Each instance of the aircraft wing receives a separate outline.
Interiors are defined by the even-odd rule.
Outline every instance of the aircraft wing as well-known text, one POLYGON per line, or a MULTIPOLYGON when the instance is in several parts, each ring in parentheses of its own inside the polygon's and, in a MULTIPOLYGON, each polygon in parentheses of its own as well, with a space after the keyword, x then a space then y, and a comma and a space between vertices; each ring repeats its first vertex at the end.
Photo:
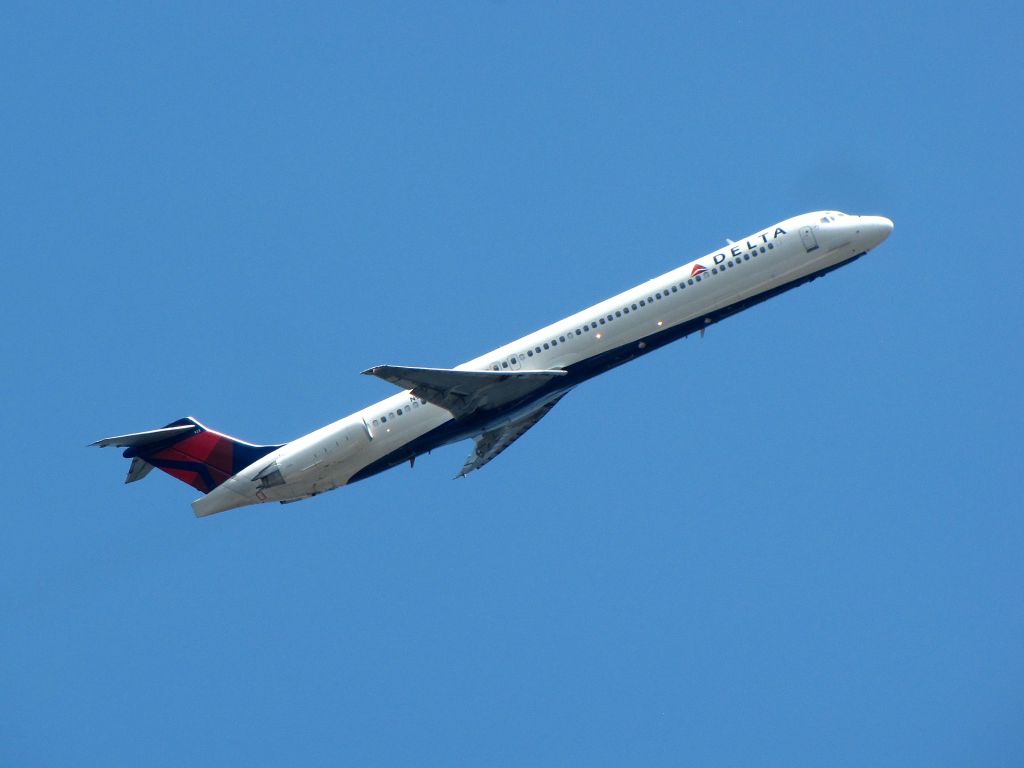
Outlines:
POLYGON ((562 397, 546 403, 518 420, 496 429, 483 432, 475 438, 473 451, 467 458, 456 478, 464 477, 473 471, 481 468, 495 458, 545 416, 562 397))
POLYGON ((457 418, 466 416, 480 409, 491 409, 514 402, 536 390, 553 380, 566 375, 564 370, 506 371, 486 371, 424 368, 382 365, 364 371, 364 375, 372 375, 406 389, 410 389, 414 395, 449 411, 457 418))

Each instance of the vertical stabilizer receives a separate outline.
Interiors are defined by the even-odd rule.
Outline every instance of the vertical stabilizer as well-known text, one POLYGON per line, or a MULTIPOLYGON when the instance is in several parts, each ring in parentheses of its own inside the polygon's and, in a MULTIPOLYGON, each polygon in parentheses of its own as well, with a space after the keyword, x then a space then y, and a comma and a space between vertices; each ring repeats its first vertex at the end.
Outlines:
POLYGON ((123 456, 132 460, 125 483, 141 480, 155 467, 190 485, 206 494, 249 465, 277 449, 281 445, 254 445, 208 429, 190 416, 159 429, 107 438, 92 444, 99 447, 115 446, 125 448, 123 456))

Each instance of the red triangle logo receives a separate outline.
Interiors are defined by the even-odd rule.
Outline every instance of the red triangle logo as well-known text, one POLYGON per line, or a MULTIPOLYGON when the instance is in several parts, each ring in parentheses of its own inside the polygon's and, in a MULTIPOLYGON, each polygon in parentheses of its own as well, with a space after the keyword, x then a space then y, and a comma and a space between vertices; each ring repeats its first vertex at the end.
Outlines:
POLYGON ((691 272, 691 277, 695 276, 708 271, 706 267, 698 263, 693 268, 691 272))

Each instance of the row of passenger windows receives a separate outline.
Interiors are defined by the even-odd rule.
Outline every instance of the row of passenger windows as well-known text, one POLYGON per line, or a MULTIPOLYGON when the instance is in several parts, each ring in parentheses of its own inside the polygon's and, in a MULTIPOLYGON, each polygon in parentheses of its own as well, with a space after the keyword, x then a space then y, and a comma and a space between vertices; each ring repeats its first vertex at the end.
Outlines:
POLYGON ((591 330, 596 330, 602 325, 613 322, 614 320, 662 299, 668 297, 669 293, 676 293, 703 280, 701 276, 715 275, 749 260, 774 248, 773 243, 769 243, 731 258, 721 264, 672 286, 670 288, 624 307, 567 333, 517 355, 511 355, 508 359, 492 364, 492 370, 497 371, 510 368, 510 362, 523 362, 526 358, 541 354, 542 350, 547 350, 591 330))
MULTIPOLYGON (((552 348, 572 340, 574 336, 578 337, 591 330, 597 330, 600 326, 611 323, 616 319, 654 303, 701 281, 703 277, 717 274, 751 259, 775 247, 771 242, 731 258, 722 264, 691 277, 662 291, 654 294, 583 325, 576 329, 517 355, 513 355, 500 363, 492 363, 492 369, 498 371, 510 368, 510 361, 521 362, 552 348)), ((375 428, 383 425, 426 404, 424 399, 410 396, 409 404, 374 419, 372 423, 375 428)))
POLYGON ((378 418, 373 419, 372 424, 375 428, 383 424, 386 425, 391 419, 392 423, 396 418, 409 413, 414 409, 418 409, 422 405, 426 405, 426 400, 421 398, 414 397, 410 397, 408 405, 396 409, 378 418))

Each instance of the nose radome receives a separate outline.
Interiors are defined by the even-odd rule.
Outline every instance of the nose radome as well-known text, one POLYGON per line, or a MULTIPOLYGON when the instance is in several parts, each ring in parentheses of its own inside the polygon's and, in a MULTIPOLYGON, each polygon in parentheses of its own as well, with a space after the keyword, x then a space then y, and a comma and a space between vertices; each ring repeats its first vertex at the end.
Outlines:
POLYGON ((882 216, 860 216, 859 228, 864 236, 872 242, 868 247, 875 247, 886 239, 891 233, 894 227, 893 223, 889 218, 882 216))

